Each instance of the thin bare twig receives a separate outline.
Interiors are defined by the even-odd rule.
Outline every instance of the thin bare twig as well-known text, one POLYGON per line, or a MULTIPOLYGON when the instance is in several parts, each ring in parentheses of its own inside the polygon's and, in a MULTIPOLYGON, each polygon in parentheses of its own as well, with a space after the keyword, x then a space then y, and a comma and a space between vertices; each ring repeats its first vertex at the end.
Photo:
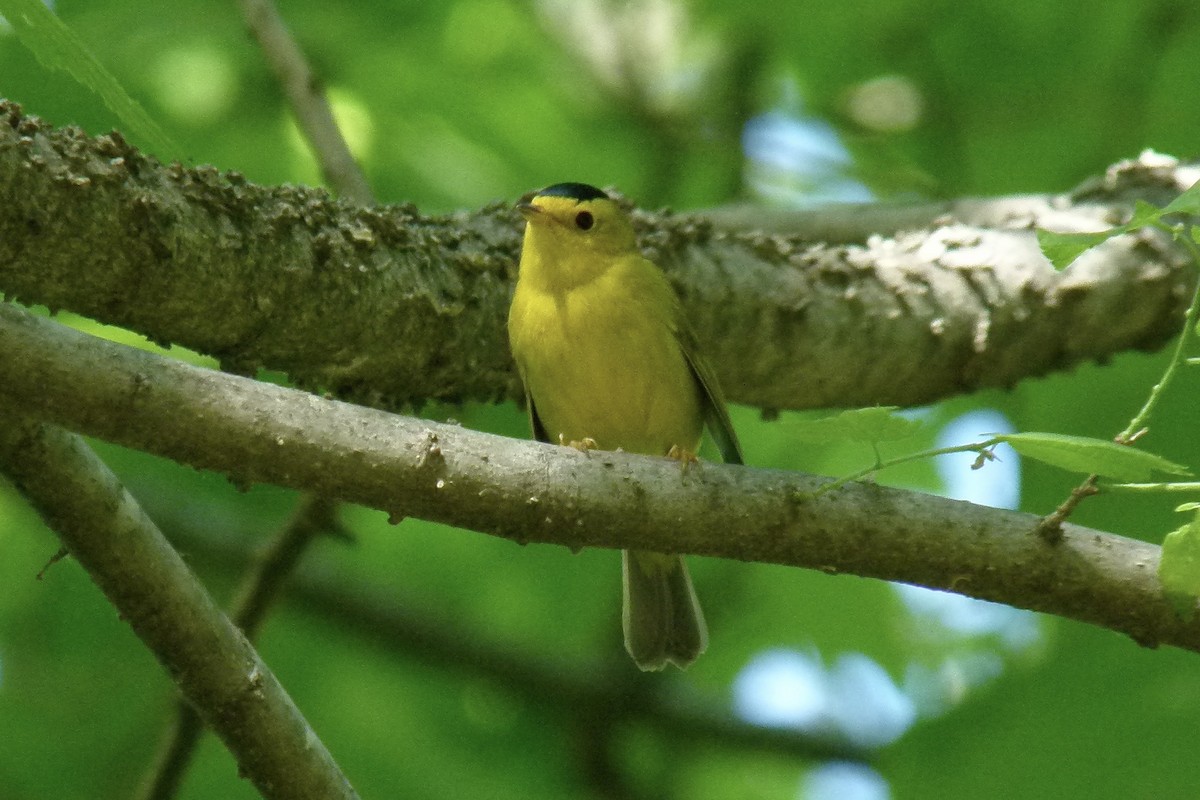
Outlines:
POLYGON ((1047 515, 1040 520, 1034 530, 1038 536, 1050 544, 1057 544, 1062 540, 1063 534, 1062 525, 1084 499, 1098 493, 1097 487, 1098 475, 1091 474, 1080 485, 1072 489, 1070 495, 1051 514, 1047 515))
POLYGON ((313 71, 271 0, 239 0, 239 6, 250 32, 258 42, 268 63, 282 86, 304 135, 312 145, 326 182, 342 196, 365 205, 373 204, 375 200, 368 183, 337 125, 320 80, 313 71))

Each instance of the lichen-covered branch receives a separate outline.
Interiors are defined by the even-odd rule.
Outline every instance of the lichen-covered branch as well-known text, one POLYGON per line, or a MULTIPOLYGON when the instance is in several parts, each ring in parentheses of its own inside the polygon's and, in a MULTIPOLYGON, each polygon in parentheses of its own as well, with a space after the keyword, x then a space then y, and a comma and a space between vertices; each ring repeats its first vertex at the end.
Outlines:
MULTIPOLYGON (((504 203, 449 217, 426 217, 407 205, 363 208, 310 188, 254 186, 235 174, 157 163, 112 134, 92 138, 73 128, 57 129, 0 103, 0 290, 9 298, 74 311, 218 357, 226 370, 248 374, 261 367, 287 372, 300 385, 371 405, 397 407, 433 399, 487 399, 513 393, 515 385, 503 324, 519 247, 519 222, 504 203)), ((959 203, 964 222, 946 215, 910 232, 866 237, 854 244, 823 245, 795 232, 823 212, 793 213, 791 227, 774 212, 731 225, 727 215, 640 214, 644 245, 672 276, 731 400, 770 409, 920 403, 978 388, 999 386, 1126 350, 1156 348, 1175 335, 1195 272, 1169 239, 1148 233, 1111 242, 1060 275, 1036 249, 1031 227, 1099 228, 1121 219, 1132 196, 1160 199, 1195 176, 1179 165, 1137 162, 1078 196, 959 203)), ((885 208, 876 227, 888 228, 885 208)))
POLYGON ((1122 632, 1145 644, 1170 644, 1200 652, 1200 617, 1183 621, 1165 598, 1157 578, 1158 546, 1068 524, 1061 541, 1053 546, 1034 533, 1038 517, 867 484, 854 484, 811 498, 822 479, 794 473, 706 463, 682 473, 675 461, 525 442, 389 414, 176 362, 153 354, 98 340, 10 305, 0 306, 0 407, 26 408, 48 421, 121 444, 227 474, 237 483, 268 482, 526 542, 681 552, 798 566, 913 583, 1082 620, 1122 632))

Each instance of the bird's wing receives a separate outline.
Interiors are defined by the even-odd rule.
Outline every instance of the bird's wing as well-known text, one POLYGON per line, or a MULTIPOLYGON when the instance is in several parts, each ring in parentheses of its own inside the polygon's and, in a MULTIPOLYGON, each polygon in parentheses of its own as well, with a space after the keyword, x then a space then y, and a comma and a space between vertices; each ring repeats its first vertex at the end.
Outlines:
POLYGON ((550 443, 550 440, 546 432, 543 424, 537 412, 532 396, 526 391, 525 395, 530 425, 534 439, 538 441, 550 443))
POLYGON ((703 409, 704 421, 720 451, 725 463, 736 464, 744 463, 739 443, 726 407, 724 399, 712 368, 700 353, 694 332, 681 313, 676 320, 675 329, 676 337, 696 380, 703 390, 703 409))
POLYGON ((531 431, 535 441, 550 442, 543 424, 537 412, 533 397, 529 390, 525 370, 520 359, 516 359, 518 374, 522 384, 531 431))

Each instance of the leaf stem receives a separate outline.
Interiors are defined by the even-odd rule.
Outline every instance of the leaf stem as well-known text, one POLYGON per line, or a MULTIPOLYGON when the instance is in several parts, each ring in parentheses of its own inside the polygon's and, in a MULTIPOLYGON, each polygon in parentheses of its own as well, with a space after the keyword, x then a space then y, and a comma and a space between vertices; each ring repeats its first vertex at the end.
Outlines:
POLYGON ((1001 443, 1001 439, 996 437, 980 442, 926 450, 884 460, 880 459, 878 449, 875 450, 875 463, 871 466, 821 485, 811 496, 815 497, 841 487, 848 483, 861 480, 881 470, 908 462, 942 455, 966 452, 980 453, 1001 443))
POLYGON ((1173 492, 1200 492, 1200 482, 1192 481, 1190 482, 1165 482, 1100 484, 1099 488, 1103 491, 1131 493, 1173 492))
MULTIPOLYGON (((1147 431, 1146 423, 1181 365, 1194 361, 1183 356, 1191 331, 1195 330, 1200 313, 1200 280, 1196 281, 1189 307, 1186 312, 1183 328, 1174 348, 1171 359, 1161 378, 1152 388, 1143 406, 1123 430, 1113 438, 1118 444, 1131 444, 1147 431)), ((1079 486, 1072 490, 1071 496, 1051 514, 1044 518, 1037 526, 1036 533, 1053 544, 1061 538, 1061 524, 1083 499, 1098 492, 1097 475, 1091 475, 1079 486)), ((1156 221, 1155 226, 1166 231, 1183 244, 1195 265, 1200 266, 1200 249, 1191 235, 1185 235, 1179 229, 1156 221)), ((1107 485, 1108 490, 1117 485, 1107 485)))
MULTIPOLYGON (((1175 345, 1170 362, 1159 381, 1153 387, 1144 405, 1130 421, 1126 428, 1114 438, 1116 442, 1128 443, 1135 433, 1143 429, 1152 412, 1182 364, 1191 361, 1183 356, 1191 331, 1195 330, 1197 321, 1200 317, 1200 281, 1197 281, 1191 302, 1185 314, 1185 320, 1182 332, 1175 345)), ((1176 236, 1191 256, 1194 263, 1200 265, 1200 246, 1187 235, 1176 236)), ((1174 229, 1164 225, 1158 226, 1174 234, 1174 229)))

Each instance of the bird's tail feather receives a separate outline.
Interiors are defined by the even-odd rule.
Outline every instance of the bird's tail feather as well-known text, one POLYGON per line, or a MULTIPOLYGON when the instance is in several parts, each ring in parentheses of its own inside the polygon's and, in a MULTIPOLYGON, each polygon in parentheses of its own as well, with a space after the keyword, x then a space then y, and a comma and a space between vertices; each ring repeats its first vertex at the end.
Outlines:
POLYGON ((707 647, 707 631, 702 611, 682 556, 636 551, 623 551, 623 624, 626 649, 641 670, 662 670, 669 662, 686 669, 707 647))

